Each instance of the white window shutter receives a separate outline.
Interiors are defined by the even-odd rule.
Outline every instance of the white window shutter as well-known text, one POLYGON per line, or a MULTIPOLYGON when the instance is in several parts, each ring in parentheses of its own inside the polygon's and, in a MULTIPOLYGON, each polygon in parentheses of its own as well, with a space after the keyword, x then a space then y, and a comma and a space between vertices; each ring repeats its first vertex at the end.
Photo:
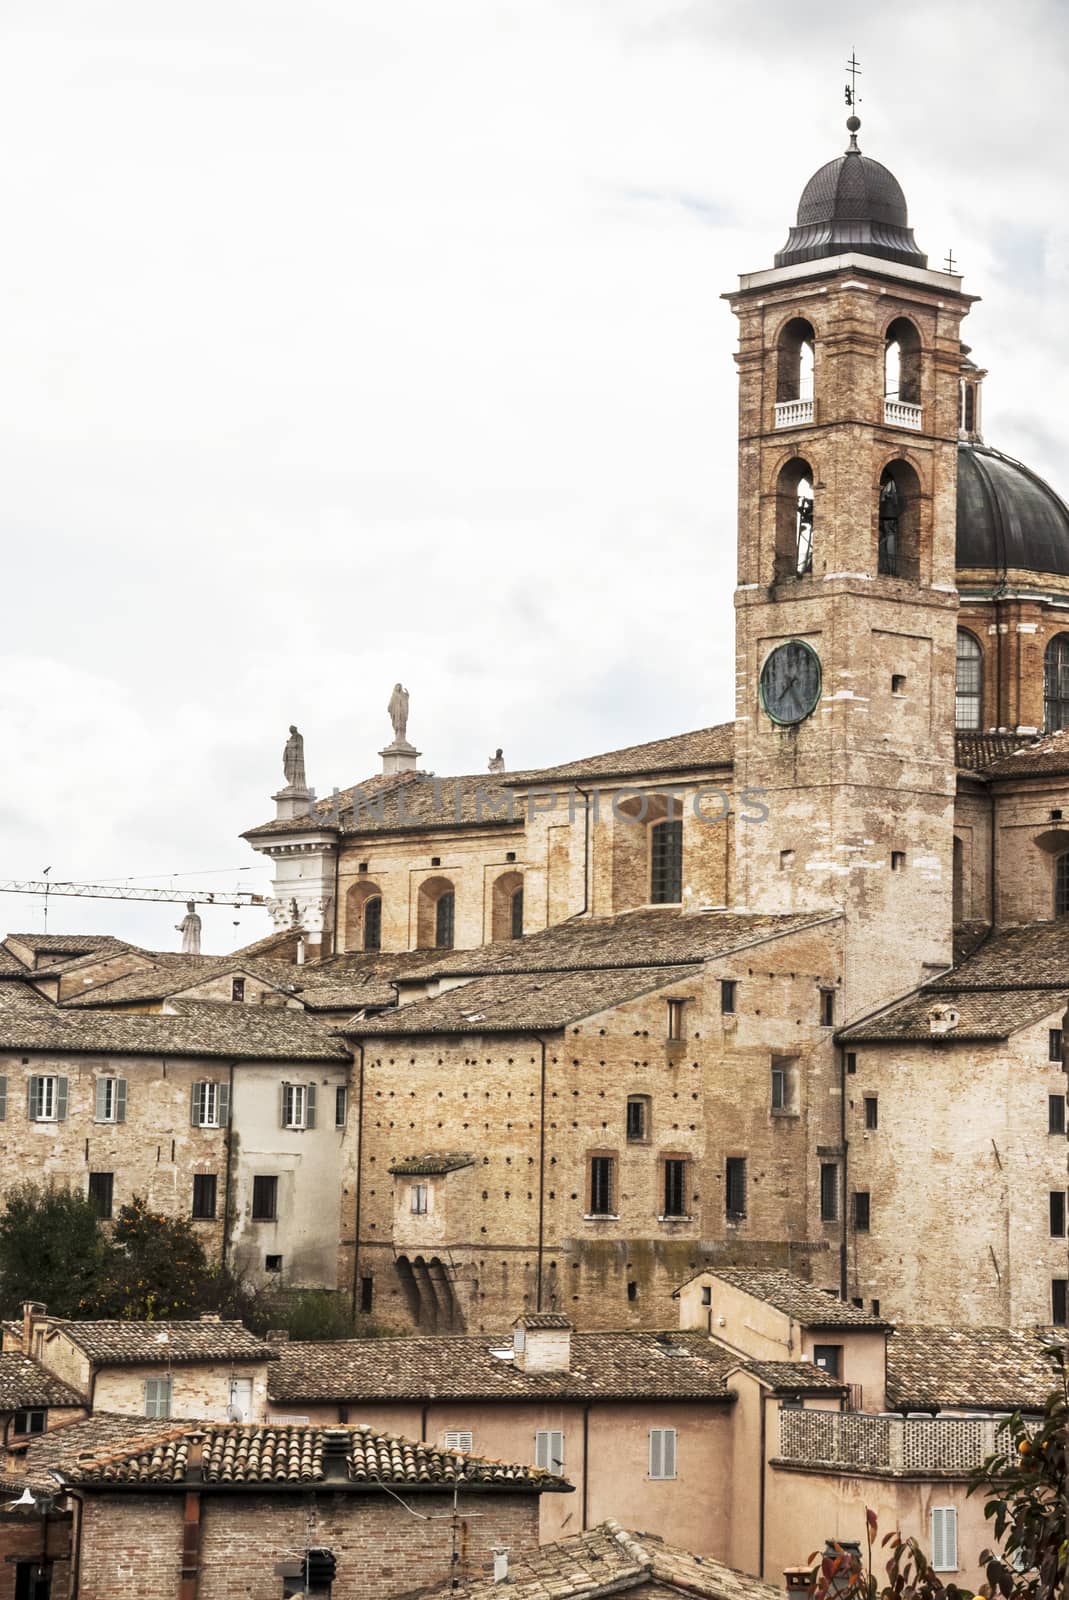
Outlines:
POLYGON ((663 1474, 663 1429, 649 1429, 649 1478, 661 1478, 663 1474))
POLYGON ((191 1087, 191 1122, 193 1126, 201 1126, 203 1122, 202 1104, 203 1100, 203 1084, 199 1082, 194 1082, 191 1087))
POLYGON ((116 1078, 115 1083, 115 1123, 124 1123, 126 1118, 127 1092, 127 1080, 123 1078, 116 1078))
POLYGON ((7 1082, 7 1077, 0 1075, 0 1120, 6 1120, 7 1082))
POLYGON ((97 1078, 95 1086, 95 1107, 94 1116, 96 1121, 104 1121, 107 1116, 107 1092, 108 1080, 104 1078, 97 1078))
POLYGON ((68 1105, 68 1077, 60 1076, 55 1079, 56 1089, 55 1113, 57 1122, 66 1120, 68 1105))
POLYGON ((309 1083, 305 1089, 305 1129, 314 1129, 316 1125, 316 1087, 315 1083, 309 1083))
POLYGON ((957 1512, 955 1508, 934 1508, 931 1512, 931 1545, 933 1570, 943 1572, 952 1572, 957 1570, 957 1512))
POLYGON ((40 1095, 38 1075, 31 1075, 27 1083, 27 1116, 29 1120, 36 1120, 39 1116, 39 1101, 40 1095))
POLYGON ((228 1083, 219 1083, 218 1088, 217 1102, 218 1108, 218 1121, 220 1128, 228 1127, 230 1116, 230 1088, 228 1083))
POLYGON ((664 1469, 663 1476, 667 1478, 674 1478, 676 1474, 676 1429, 667 1427, 663 1432, 663 1465, 664 1469))

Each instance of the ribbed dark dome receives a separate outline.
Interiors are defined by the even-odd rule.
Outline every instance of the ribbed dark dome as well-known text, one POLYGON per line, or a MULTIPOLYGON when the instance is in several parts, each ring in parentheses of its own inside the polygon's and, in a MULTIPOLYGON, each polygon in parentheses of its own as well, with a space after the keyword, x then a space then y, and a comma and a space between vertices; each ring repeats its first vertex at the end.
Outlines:
POLYGON ((956 540, 956 567, 1002 571, 1013 569, 1069 576, 1069 509, 1050 486, 1020 463, 984 446, 959 444, 956 540))
POLYGON ((801 196, 796 222, 783 249, 774 257, 777 268, 855 251, 925 269, 928 258, 918 249, 909 223, 904 193, 892 173, 880 163, 852 149, 825 165, 809 180, 801 196))

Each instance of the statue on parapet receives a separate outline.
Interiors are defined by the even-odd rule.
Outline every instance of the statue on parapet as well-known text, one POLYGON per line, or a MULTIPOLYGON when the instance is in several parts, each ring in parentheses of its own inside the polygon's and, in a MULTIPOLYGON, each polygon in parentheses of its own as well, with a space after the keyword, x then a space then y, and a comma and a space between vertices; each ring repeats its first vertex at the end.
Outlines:
POLYGON ((407 744, 407 723, 409 711, 409 693, 401 683, 396 682, 387 707, 393 728, 395 744, 402 745, 407 744))
POLYGON ((506 766, 503 754, 503 749, 498 747, 494 755, 489 759, 488 766, 489 772, 493 774, 506 772, 506 766))
POLYGON ((296 726, 290 725, 289 736, 283 752, 283 768, 288 788, 304 791, 307 789, 304 754, 304 741, 296 726))
POLYGON ((180 924, 176 925, 176 930, 182 934, 182 954, 201 955, 201 939, 202 921, 196 910, 196 906, 194 900, 186 903, 186 915, 180 924))

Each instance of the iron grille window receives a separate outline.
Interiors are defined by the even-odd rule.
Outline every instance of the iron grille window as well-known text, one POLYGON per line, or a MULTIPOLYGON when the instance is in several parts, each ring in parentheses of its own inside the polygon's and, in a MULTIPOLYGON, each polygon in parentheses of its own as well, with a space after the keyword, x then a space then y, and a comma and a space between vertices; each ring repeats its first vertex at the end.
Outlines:
POLYGON ((192 1217, 196 1220, 214 1220, 216 1213, 217 1191, 217 1178, 215 1174, 195 1174, 193 1180, 192 1217))
POLYGON ((1050 1094, 1048 1098, 1048 1131, 1052 1134, 1064 1135, 1066 1131, 1066 1096, 1059 1094, 1050 1094))
POLYGON ((1055 916, 1059 917, 1069 914, 1069 853, 1063 853, 1056 858, 1055 871, 1055 916))
POLYGON ((653 904, 678 904, 682 898, 682 820, 667 819, 654 824, 651 830, 651 869, 650 899, 653 904))
POLYGON ((1051 1062, 1062 1063, 1062 1029, 1050 1029, 1048 1035, 1048 1058, 1051 1062))
POLYGON ((253 1177, 252 1221, 277 1221, 277 1208, 278 1180, 277 1176, 258 1175, 253 1177))
POLYGON ((514 891, 510 900, 510 938, 515 939, 523 938, 524 891, 522 887, 514 891))
POLYGON ((856 1232, 870 1232, 870 1193, 866 1191, 856 1191, 853 1196, 854 1226, 856 1232))
POLYGON ((1050 1233, 1052 1237, 1061 1238, 1066 1237, 1066 1192, 1062 1190, 1049 1192, 1049 1211, 1050 1233))
POLYGON ((820 1210, 821 1220, 825 1222, 835 1221, 838 1217, 839 1173, 838 1165, 834 1163, 822 1163, 820 1171, 820 1210))
POLYGON ((726 1159, 725 1180, 725 1208, 727 1217, 733 1219, 743 1218, 746 1214, 746 1157, 730 1157, 726 1159))
POLYGON ((978 730, 982 723, 982 653, 980 645, 973 635, 960 629, 957 635, 956 672, 955 727, 964 730, 978 730))
POLYGON ((878 1096, 865 1096, 864 1101, 865 1125, 866 1130, 878 1130, 878 1096))
POLYGON ((379 950, 381 946, 382 905, 381 896, 372 896, 365 902, 363 925, 364 934, 363 945, 365 950, 379 950))
POLYGON ((446 891, 438 898, 435 908, 435 947, 439 949, 451 949, 454 943, 455 899, 453 891, 446 891))
POLYGON ((1051 732, 1069 726, 1069 634, 1062 633, 1052 639, 1046 649, 1044 663, 1044 707, 1046 731, 1051 732))
POLYGON ((88 1180, 88 1198, 94 1206, 99 1217, 103 1220, 111 1219, 113 1211, 113 1189, 114 1175, 110 1172, 90 1172, 88 1180))
POLYGON ((645 1142, 649 1136, 649 1118, 648 1114, 649 1104, 646 1096, 632 1096, 628 1098, 626 1114, 626 1136, 629 1143, 645 1142))
POLYGON ((686 1174, 687 1164, 685 1159, 669 1158, 664 1161, 664 1217, 681 1217, 686 1215, 686 1174))
POLYGON ((590 1168, 590 1215, 613 1215, 614 1167, 614 1158, 606 1156, 596 1156, 591 1159, 590 1168))

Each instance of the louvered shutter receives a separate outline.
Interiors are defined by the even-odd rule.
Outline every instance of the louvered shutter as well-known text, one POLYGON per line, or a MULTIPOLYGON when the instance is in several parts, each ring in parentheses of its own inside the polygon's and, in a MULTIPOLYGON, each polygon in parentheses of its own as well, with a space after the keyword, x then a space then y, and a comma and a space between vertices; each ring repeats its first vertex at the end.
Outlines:
POLYGON ((676 1429, 667 1427, 663 1432, 662 1450, 663 1460, 663 1476, 667 1479, 676 1477, 676 1429))
POLYGON ((27 1083, 27 1116, 30 1121, 38 1119, 39 1087, 39 1076, 31 1075, 27 1083))
POLYGON ((7 1080, 6 1076, 0 1076, 0 1120, 6 1120, 7 1080))
POLYGON ((932 1566, 935 1571, 950 1572, 957 1570, 957 1513, 955 1508, 934 1508, 931 1512, 931 1536, 932 1566))
POLYGON ((561 1473, 563 1466, 563 1433, 558 1430, 541 1430, 536 1433, 536 1465, 546 1471, 557 1474, 561 1473))
POLYGON ((230 1091, 229 1084, 221 1083, 218 1086, 218 1120, 220 1128, 228 1126, 230 1114, 230 1091))
POLYGON ((126 1118, 127 1092, 127 1080, 118 1077, 115 1081, 115 1123, 124 1123, 126 1118))
POLYGON ((287 1114, 289 1110, 288 1097, 289 1084, 284 1081, 280 1084, 279 1122, 280 1128, 286 1128, 288 1124, 287 1114))
POLYGON ((95 1120, 99 1122, 107 1120, 107 1096, 109 1079, 105 1078, 97 1078, 95 1088, 95 1120))
POLYGON ((663 1459, 662 1445, 663 1439, 663 1429, 650 1429, 649 1434, 649 1478, 660 1478, 664 1475, 662 1469, 663 1459))
POLYGON ((202 1083, 194 1082, 191 1087, 191 1122, 193 1126, 202 1126, 202 1083))
POLYGON ((310 1082, 305 1088, 305 1128, 314 1129, 316 1125, 316 1085, 310 1082))
POLYGON ((62 1076, 55 1079, 56 1088, 56 1121, 66 1120, 68 1105, 68 1077, 62 1076))

